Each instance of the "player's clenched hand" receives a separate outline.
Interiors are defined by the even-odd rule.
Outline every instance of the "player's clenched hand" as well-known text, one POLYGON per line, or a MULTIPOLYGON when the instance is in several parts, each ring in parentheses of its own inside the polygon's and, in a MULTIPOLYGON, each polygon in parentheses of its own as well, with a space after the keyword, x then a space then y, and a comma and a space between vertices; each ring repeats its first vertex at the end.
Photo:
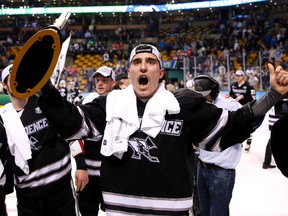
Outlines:
POLYGON ((273 65, 269 63, 268 64, 270 75, 270 83, 271 87, 273 87, 277 92, 281 94, 286 94, 284 93, 288 92, 288 72, 283 69, 282 66, 277 66, 276 70, 275 70, 273 65))

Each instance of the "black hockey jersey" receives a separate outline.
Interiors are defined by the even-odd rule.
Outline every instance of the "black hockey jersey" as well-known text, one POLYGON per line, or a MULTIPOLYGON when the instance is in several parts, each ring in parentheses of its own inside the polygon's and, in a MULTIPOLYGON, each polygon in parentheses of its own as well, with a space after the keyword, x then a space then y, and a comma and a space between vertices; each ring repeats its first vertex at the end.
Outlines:
POLYGON ((2 123, 0 123, 0 191, 1 195, 5 195, 13 192, 13 175, 11 171, 11 167, 8 166, 8 160, 10 157, 11 156, 9 150, 7 141, 6 132, 4 127, 2 123))
MULTIPOLYGON (((49 196, 49 194, 54 194, 64 184, 66 185, 71 183, 71 172, 70 151, 69 146, 66 141, 59 137, 59 135, 50 127, 46 118, 37 104, 37 97, 33 96, 29 100, 20 118, 31 144, 32 158, 28 160, 29 170, 29 174, 27 175, 15 164, 14 159, 8 161, 13 161, 14 184, 17 192, 17 196, 26 197, 38 197, 49 196)), ((17 136, 17 131, 11 133, 12 135, 17 136)))
POLYGON ((283 95, 282 99, 277 102, 276 103, 270 110, 269 113, 268 126, 269 124, 269 130, 271 130, 273 125, 277 121, 282 117, 288 114, 288 94, 286 93, 287 94, 283 95))
MULTIPOLYGON (((175 94, 181 109, 179 114, 165 115, 165 122, 159 134, 154 139, 140 130, 131 135, 128 142, 128 150, 123 156, 121 160, 114 156, 103 157, 101 169, 101 183, 106 211, 110 215, 140 215, 187 215, 188 211, 192 205, 192 180, 189 174, 189 166, 188 157, 192 149, 192 143, 198 143, 207 150, 222 150, 236 143, 243 142, 255 128, 251 126, 254 121, 254 116, 242 108, 235 112, 229 113, 211 104, 206 103, 206 99, 199 94, 187 89, 182 89, 175 94)), ((61 136, 69 139, 91 137, 96 137, 97 133, 103 134, 106 122, 106 96, 102 96, 87 104, 77 107, 63 100, 57 91, 53 90, 49 93, 51 98, 40 99, 39 103, 46 116, 61 136)), ((137 99, 138 118, 142 119, 146 104, 137 99)))
POLYGON ((243 95, 243 98, 237 102, 241 103, 240 104, 244 105, 253 100, 256 98, 256 92, 254 88, 246 81, 245 82, 245 83, 241 85, 240 85, 236 82, 234 82, 231 86, 229 94, 232 98, 236 99, 239 95, 243 95))
POLYGON ((86 167, 89 174, 89 176, 95 176, 99 177, 100 175, 100 170, 102 158, 102 156, 100 152, 101 144, 102 139, 98 141, 85 140, 84 142, 85 158, 86 167))

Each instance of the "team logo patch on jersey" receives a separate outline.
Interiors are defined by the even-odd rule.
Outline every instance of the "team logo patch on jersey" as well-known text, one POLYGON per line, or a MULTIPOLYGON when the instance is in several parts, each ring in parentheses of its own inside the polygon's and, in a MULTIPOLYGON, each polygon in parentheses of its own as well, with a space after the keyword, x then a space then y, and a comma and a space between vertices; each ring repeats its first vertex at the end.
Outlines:
POLYGON ((31 144, 31 149, 37 151, 38 151, 43 147, 39 146, 36 146, 36 143, 38 143, 38 140, 34 137, 32 136, 31 135, 29 139, 31 144))
POLYGON ((128 141, 129 146, 132 148, 133 152, 132 158, 134 159, 141 160, 142 158, 142 156, 146 158, 151 162, 158 163, 160 162, 158 158, 153 156, 150 154, 150 150, 153 149, 157 148, 157 147, 153 142, 150 137, 147 136, 147 139, 133 138, 128 141))
POLYGON ((35 109, 35 114, 41 114, 42 112, 42 110, 38 107, 36 108, 35 109))

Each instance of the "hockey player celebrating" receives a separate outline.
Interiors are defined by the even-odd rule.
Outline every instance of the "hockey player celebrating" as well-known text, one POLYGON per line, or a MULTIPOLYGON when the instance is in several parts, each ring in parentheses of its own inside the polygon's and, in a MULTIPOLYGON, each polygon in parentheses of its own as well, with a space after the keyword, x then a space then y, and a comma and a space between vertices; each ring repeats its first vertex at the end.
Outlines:
POLYGON ((259 126, 265 114, 288 89, 288 74, 281 67, 277 67, 275 72, 273 66, 269 65, 271 80, 271 89, 258 101, 253 104, 251 103, 234 112, 229 112, 208 103, 204 97, 198 93, 187 89, 181 89, 174 94, 167 91, 159 81, 164 75, 160 54, 156 47, 149 44, 140 44, 133 49, 130 56, 128 73, 132 84, 123 90, 114 90, 106 96, 101 96, 90 103, 78 107, 64 100, 56 89, 49 82, 41 89, 42 93, 39 104, 49 121, 63 138, 67 139, 92 138, 104 134, 101 149, 103 157, 101 168, 101 180, 103 196, 107 215, 188 215, 188 211, 192 205, 192 181, 189 175, 187 156, 192 149, 191 143, 199 143, 199 147, 208 151, 221 151, 236 143, 242 142, 259 126))
POLYGON ((76 204, 74 188, 72 183, 71 170, 70 151, 68 143, 57 134, 50 126, 45 116, 37 104, 37 96, 34 95, 28 98, 17 98, 12 94, 9 82, 13 65, 11 64, 2 71, 2 81, 4 92, 8 94, 11 102, 4 105, 0 110, 0 120, 4 126, 6 134, 10 151, 12 155, 8 158, 9 167, 12 167, 13 176, 17 199, 17 207, 18 215, 26 216, 37 215, 49 215, 78 216, 78 208, 76 204))

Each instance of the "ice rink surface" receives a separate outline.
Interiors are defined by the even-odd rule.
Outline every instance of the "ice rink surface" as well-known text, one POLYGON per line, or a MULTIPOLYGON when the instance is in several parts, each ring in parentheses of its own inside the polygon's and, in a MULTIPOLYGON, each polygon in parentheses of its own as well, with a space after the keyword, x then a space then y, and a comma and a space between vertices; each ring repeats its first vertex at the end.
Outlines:
MULTIPOLYGON (((283 176, 277 168, 271 169, 262 169, 262 164, 264 159, 264 155, 267 142, 269 138, 270 132, 268 129, 268 121, 266 117, 260 127, 253 133, 252 144, 249 152, 245 152, 243 147, 242 158, 236 170, 236 181, 230 206, 230 216, 288 216, 288 179, 283 176)), ((8 212, 8 216, 17 216, 16 203, 17 201, 14 193, 7 196, 6 201, 8 212)), ((102 216, 107 215, 102 212, 98 215, 102 216)), ((273 160, 271 164, 275 164, 273 160)), ((245 141, 243 144, 245 148, 245 141)))

